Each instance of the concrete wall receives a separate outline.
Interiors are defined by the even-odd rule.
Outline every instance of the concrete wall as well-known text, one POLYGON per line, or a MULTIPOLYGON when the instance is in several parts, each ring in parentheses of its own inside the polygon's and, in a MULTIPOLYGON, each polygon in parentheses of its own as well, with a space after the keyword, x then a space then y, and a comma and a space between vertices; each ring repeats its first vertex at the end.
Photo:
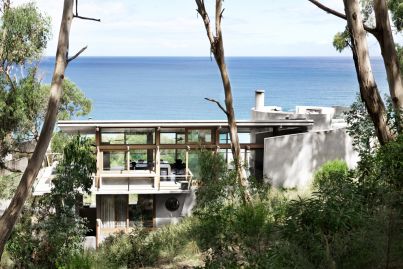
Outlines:
POLYGON ((354 167, 358 159, 358 154, 352 149, 352 141, 343 128, 326 131, 320 131, 266 138, 264 145, 264 177, 275 186, 280 187, 301 189, 310 186, 314 172, 324 163, 331 160, 340 159, 345 160, 350 168, 354 167))
POLYGON ((190 215, 191 211, 195 204, 195 192, 193 191, 187 194, 159 194, 155 196, 156 216, 156 227, 160 227, 167 224, 175 223, 179 222, 182 217, 190 215), (171 197, 177 198, 180 204, 178 210, 172 212, 166 209, 165 204, 166 200, 171 197))

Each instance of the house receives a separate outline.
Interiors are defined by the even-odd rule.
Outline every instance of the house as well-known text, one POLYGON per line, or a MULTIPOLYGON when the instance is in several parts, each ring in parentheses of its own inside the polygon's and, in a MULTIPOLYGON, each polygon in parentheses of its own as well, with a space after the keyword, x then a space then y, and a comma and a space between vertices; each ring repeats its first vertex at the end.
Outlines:
MULTIPOLYGON (((58 122, 58 127, 63 133, 93 136, 96 148, 97 169, 94 179, 92 195, 95 199, 82 209, 81 214, 89 219, 89 226, 94 232, 97 246, 108 235, 117 231, 125 231, 137 224, 152 228, 179 221, 183 217, 190 214, 195 202, 195 182, 200 178, 198 167, 197 152, 202 149, 209 150, 222 154, 229 166, 232 161, 231 148, 227 120, 169 120, 151 121, 129 120, 122 121, 114 120, 72 120, 58 122)), ((260 178, 275 176, 270 178, 273 184, 280 186, 291 177, 295 177, 297 172, 307 176, 315 166, 303 167, 298 171, 293 168, 295 173, 290 175, 286 173, 288 162, 298 162, 299 152, 294 150, 298 143, 305 143, 304 139, 300 140, 291 138, 300 135, 311 135, 317 132, 315 124, 326 124, 326 119, 334 117, 327 115, 323 116, 318 109, 312 109, 313 117, 307 117, 307 107, 304 114, 286 113, 281 112, 281 108, 265 107, 262 103, 262 91, 256 91, 256 107, 252 109, 252 120, 242 120, 237 122, 241 148, 242 161, 246 168, 248 174, 260 178), (288 144, 290 137, 293 142, 288 144)), ((40 195, 50 191, 53 167, 42 169, 33 195, 40 195)), ((331 156, 325 156, 322 161, 333 157, 340 158, 345 156, 335 154, 331 156)))

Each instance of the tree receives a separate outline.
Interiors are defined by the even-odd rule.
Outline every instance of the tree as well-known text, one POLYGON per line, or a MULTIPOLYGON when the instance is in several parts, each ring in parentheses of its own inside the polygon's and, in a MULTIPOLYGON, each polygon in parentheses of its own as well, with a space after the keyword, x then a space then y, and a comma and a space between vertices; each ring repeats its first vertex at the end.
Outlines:
POLYGON ((49 18, 40 13, 32 3, 27 4, 16 7, 11 7, 9 0, 2 1, 3 5, 0 29, 0 124, 0 166, 3 162, 3 159, 13 147, 14 138, 13 134, 16 130, 20 131, 30 129, 34 121, 31 116, 37 113, 43 106, 40 105, 43 99, 41 95, 43 93, 40 89, 40 83, 35 79, 36 67, 25 63, 35 62, 39 57, 45 47, 50 36, 50 22, 49 18), (19 75, 23 73, 28 75, 19 75))
POLYGON ((52 268, 59 267, 65 264, 75 255, 79 254, 83 251, 83 247, 82 243, 87 229, 85 226, 85 220, 79 217, 76 208, 78 198, 82 197, 82 194, 89 194, 92 184, 92 175, 96 170, 96 161, 93 153, 94 149, 90 140, 76 135, 65 147, 63 157, 57 168, 55 179, 52 180, 53 186, 50 193, 38 199, 29 206, 24 207, 25 213, 22 221, 17 225, 7 246, 7 248, 14 261, 21 267, 26 268, 52 268))
MULTIPOLYGON (((370 63, 366 35, 366 31, 372 32, 374 30, 364 24, 359 3, 359 0, 351 1, 344 1, 345 10, 345 14, 340 13, 322 5, 322 4, 314 0, 308 0, 320 8, 334 15, 347 20, 347 30, 343 33, 337 34, 333 43, 336 48, 340 51, 347 46, 351 48, 360 90, 361 97, 364 102, 370 116, 374 124, 378 139, 381 145, 385 144, 393 138, 393 135, 387 123, 387 119, 386 110, 375 81, 370 63)), ((390 86, 390 91, 393 92, 393 90, 390 86)))
POLYGON ((69 62, 74 59, 85 50, 86 47, 82 49, 76 54, 70 58, 68 57, 69 47, 69 37, 71 25, 73 17, 88 19, 84 17, 78 16, 76 5, 76 14, 73 13, 74 0, 65 0, 64 4, 57 48, 55 68, 53 74, 48 105, 44 121, 38 141, 32 156, 29 161, 13 198, 9 206, 0 219, 0 256, 2 255, 5 245, 20 214, 24 204, 30 193, 30 191, 38 173, 50 142, 57 118, 59 108, 62 95, 62 86, 65 74, 65 70, 69 62))
POLYGON ((238 177, 239 183, 245 190, 244 197, 244 201, 250 201, 251 199, 249 192, 249 184, 247 179, 245 170, 241 163, 241 151, 237 129, 235 114, 233 106, 233 101, 231 85, 225 61, 224 47, 221 26, 222 15, 224 10, 222 7, 222 0, 216 0, 215 21, 215 35, 213 34, 210 23, 210 20, 204 4, 204 0, 196 0, 197 7, 197 11, 200 15, 204 23, 210 44, 210 49, 214 57, 220 71, 222 81, 225 95, 225 108, 216 100, 206 98, 207 100, 215 102, 226 115, 227 117, 231 142, 231 148, 238 177))

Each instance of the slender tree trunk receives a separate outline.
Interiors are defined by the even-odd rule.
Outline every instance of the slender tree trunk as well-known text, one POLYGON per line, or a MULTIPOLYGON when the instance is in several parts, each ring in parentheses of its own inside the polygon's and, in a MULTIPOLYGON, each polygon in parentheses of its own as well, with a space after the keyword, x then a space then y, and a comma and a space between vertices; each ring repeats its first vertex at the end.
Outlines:
POLYGON ((374 0, 374 7, 376 22, 376 26, 374 34, 379 43, 384 63, 388 81, 390 94, 391 96, 394 109, 399 117, 403 110, 403 87, 401 73, 394 40, 389 18, 388 9, 387 5, 386 0, 374 0))
POLYGON ((385 144, 393 138, 392 134, 387 124, 387 120, 385 107, 378 90, 372 71, 370 63, 366 36, 366 32, 364 29, 360 9, 359 0, 343 0, 349 29, 351 38, 351 43, 358 82, 359 81, 361 97, 365 104, 371 118, 375 126, 376 134, 381 145, 385 144))
POLYGON ((33 185, 48 147, 54 128, 57 118, 58 109, 62 92, 62 84, 64 77, 64 73, 68 62, 69 36, 73 14, 73 8, 74 0, 64 0, 63 14, 60 29, 56 57, 55 67, 52 79, 51 88, 47 111, 39 139, 32 156, 30 159, 12 200, 9 206, 0 219, 0 258, 2 254, 6 243, 19 216, 26 200, 30 194, 33 185))
POLYGON ((210 20, 204 4, 204 0, 195 0, 198 7, 197 11, 203 19, 209 41, 210 41, 211 51, 219 68, 223 84, 225 96, 225 112, 227 117, 231 142, 231 147, 238 179, 240 185, 244 190, 244 201, 247 202, 251 201, 251 198, 249 190, 249 184, 244 167, 242 165, 241 151, 238 134, 235 114, 233 104, 232 90, 225 60, 224 48, 221 27, 221 23, 223 10, 222 7, 222 0, 216 0, 215 21, 215 35, 213 35, 210 24, 210 20))

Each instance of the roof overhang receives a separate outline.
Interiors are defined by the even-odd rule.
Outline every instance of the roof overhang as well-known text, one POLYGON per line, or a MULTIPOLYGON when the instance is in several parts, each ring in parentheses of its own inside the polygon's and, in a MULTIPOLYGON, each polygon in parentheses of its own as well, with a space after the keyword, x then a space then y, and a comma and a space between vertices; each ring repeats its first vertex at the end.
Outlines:
MULTIPOLYGON (((92 134, 95 133, 96 128, 173 128, 181 128, 220 127, 224 128, 229 126, 227 120, 151 120, 70 120, 68 121, 58 121, 58 126, 63 132, 70 133, 92 134)), ((237 125, 239 128, 248 129, 274 127, 296 127, 313 126, 313 120, 299 119, 285 119, 283 120, 268 120, 260 121, 241 120, 237 121, 237 125)))

